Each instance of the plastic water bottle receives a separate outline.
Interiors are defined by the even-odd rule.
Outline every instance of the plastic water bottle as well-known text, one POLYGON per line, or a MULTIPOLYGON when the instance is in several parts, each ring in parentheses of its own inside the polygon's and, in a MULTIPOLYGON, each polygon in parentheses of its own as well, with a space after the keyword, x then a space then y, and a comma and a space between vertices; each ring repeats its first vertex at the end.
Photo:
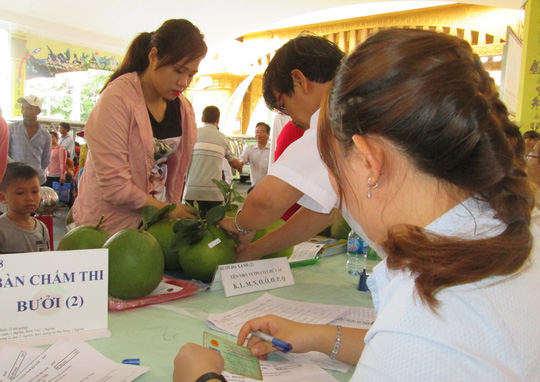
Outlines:
POLYGON ((353 275, 360 275, 360 274, 366 266, 367 255, 369 248, 366 242, 361 239, 352 229, 348 236, 347 251, 347 258, 346 267, 348 274, 353 275))

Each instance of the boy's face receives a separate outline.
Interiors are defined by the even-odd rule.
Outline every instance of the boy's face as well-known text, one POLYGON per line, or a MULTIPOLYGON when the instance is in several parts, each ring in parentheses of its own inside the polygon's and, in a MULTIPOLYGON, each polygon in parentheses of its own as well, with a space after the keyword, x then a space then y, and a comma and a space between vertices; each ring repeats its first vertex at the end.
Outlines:
POLYGON ((40 199, 40 181, 38 177, 34 177, 31 179, 14 179, 8 186, 6 190, 0 192, 0 199, 3 203, 7 204, 9 209, 12 213, 23 214, 29 214, 34 212, 39 207, 40 199))

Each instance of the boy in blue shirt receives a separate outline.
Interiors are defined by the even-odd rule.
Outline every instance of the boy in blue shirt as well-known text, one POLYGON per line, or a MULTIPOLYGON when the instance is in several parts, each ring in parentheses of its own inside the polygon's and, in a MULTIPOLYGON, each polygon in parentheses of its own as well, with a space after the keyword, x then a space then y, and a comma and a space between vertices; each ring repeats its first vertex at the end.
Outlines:
POLYGON ((51 250, 48 230, 44 224, 30 215, 40 206, 40 180, 38 172, 30 165, 19 162, 12 162, 7 165, 5 174, 0 185, 0 202, 8 205, 8 211, 0 217, 0 253, 17 253, 47 251, 51 250))

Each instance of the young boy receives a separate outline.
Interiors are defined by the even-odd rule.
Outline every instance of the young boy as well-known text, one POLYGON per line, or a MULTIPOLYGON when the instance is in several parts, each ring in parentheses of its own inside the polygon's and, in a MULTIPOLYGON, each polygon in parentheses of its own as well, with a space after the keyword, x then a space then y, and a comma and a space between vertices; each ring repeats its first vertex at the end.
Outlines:
POLYGON ((8 211, 0 217, 0 253, 22 253, 27 252, 50 251, 50 246, 49 234, 45 224, 30 215, 39 207, 40 199, 40 180, 38 172, 31 166, 20 162, 7 163, 6 171, 0 185, 0 201, 8 206, 8 211))

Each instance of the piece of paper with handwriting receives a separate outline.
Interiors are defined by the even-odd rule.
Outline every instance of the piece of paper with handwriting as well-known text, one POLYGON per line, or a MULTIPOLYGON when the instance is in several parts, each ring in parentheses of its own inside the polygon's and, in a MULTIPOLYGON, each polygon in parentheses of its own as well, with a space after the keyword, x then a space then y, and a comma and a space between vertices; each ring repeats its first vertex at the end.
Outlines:
POLYGON ((2 301, 2 314, 0 314, 0 343, 23 343, 29 345, 37 345, 50 344, 60 338, 76 338, 87 339, 111 336, 107 328, 108 301, 108 249, 93 249, 91 250, 57 251, 0 255, 0 301, 2 301))

